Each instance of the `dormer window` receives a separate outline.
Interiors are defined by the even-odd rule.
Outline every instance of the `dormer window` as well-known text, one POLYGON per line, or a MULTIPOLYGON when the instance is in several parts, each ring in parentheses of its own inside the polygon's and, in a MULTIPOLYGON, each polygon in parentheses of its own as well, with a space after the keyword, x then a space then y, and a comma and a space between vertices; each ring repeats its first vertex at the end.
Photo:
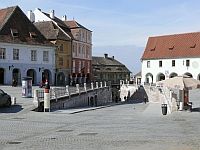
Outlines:
POLYGON ((11 31, 12 36, 14 37, 18 37, 19 35, 19 33, 17 29, 10 29, 11 31))
POLYGON ((190 48, 195 48, 196 46, 195 42, 194 44, 190 45, 190 48))
POLYGON ((36 38, 37 36, 38 35, 34 32, 29 32, 31 38, 36 38))
POLYGON ((122 71, 122 68, 117 68, 117 70, 122 71))
POLYGON ((106 70, 111 70, 111 68, 106 68, 106 70))
POLYGON ((155 45, 154 47, 150 48, 150 51, 155 51, 156 47, 155 45))
POLYGON ((169 50, 173 50, 174 49, 174 45, 170 45, 172 46, 169 46, 169 50))

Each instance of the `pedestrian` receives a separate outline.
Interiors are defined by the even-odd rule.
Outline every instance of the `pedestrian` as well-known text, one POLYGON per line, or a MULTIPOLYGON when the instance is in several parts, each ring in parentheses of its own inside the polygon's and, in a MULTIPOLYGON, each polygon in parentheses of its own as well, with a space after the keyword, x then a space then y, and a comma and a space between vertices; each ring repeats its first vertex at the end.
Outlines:
POLYGON ((147 101, 147 97, 145 96, 144 96, 144 101, 145 105, 147 101))

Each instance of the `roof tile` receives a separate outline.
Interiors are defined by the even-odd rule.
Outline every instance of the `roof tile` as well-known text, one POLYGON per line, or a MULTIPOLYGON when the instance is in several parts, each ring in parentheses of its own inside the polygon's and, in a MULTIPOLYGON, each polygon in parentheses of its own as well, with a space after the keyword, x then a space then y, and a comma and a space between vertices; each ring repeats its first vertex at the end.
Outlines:
POLYGON ((194 57, 200 57, 200 32, 192 32, 194 33, 189 33, 179 34, 169 35, 153 37, 149 37, 145 50, 143 54, 142 59, 151 59, 170 58, 175 58, 194 57), (153 51, 152 48, 155 48, 153 51))

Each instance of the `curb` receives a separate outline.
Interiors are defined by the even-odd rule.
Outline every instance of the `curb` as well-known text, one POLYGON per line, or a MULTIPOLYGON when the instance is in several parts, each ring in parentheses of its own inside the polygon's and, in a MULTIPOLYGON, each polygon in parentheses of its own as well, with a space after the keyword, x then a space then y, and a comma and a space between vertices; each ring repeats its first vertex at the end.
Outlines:
POLYGON ((112 104, 104 106, 102 106, 91 108, 86 109, 77 111, 70 113, 68 114, 72 114, 81 113, 82 112, 95 110, 109 107, 117 105, 120 105, 122 103, 115 103, 117 104, 112 104))

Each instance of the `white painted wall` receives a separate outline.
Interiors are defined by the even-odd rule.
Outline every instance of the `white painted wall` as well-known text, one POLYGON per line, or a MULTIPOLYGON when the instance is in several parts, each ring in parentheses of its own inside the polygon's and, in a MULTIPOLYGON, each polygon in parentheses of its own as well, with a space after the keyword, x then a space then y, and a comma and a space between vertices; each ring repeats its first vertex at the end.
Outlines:
POLYGON ((51 18, 47 17, 46 15, 42 13, 40 9, 36 8, 33 12, 35 16, 35 22, 48 21, 52 21, 51 18))
MULTIPOLYGON (((179 58, 177 59, 161 59, 147 60, 143 60, 142 63, 142 83, 146 82, 146 76, 149 72, 150 73, 153 75, 153 83, 157 82, 158 79, 157 78, 160 73, 162 73, 165 75, 165 79, 169 78, 170 74, 173 73, 177 73, 178 75, 182 75, 186 73, 191 73, 193 77, 193 78, 198 79, 198 78, 200 74, 200 58, 179 58), (186 65, 186 60, 190 60, 190 65, 188 68, 186 65), (175 60, 175 67, 172 67, 172 60, 175 60), (150 68, 147 68, 147 61, 150 61, 150 68), (159 61, 162 61, 162 67, 159 67, 159 61)), ((150 81, 151 83, 151 79, 150 77, 150 81)))
POLYGON ((5 70, 4 75, 5 78, 4 81, 5 84, 11 84, 12 82, 12 70, 15 68, 19 69, 21 72, 21 77, 25 77, 29 69, 34 69, 36 72, 37 83, 39 83, 41 81, 42 77, 42 71, 39 71, 39 67, 40 68, 48 69, 51 73, 52 77, 52 83, 54 83, 55 67, 55 47, 46 46, 26 45, 21 44, 1 43, 0 41, 0 47, 2 48, 6 48, 6 59, 0 59, 0 68, 2 68, 5 70), (19 49, 19 60, 13 60, 13 48, 18 49, 19 49), (37 61, 31 61, 31 50, 37 50, 37 61), (49 53, 49 60, 48 62, 44 62, 43 59, 43 51, 48 51, 49 53), (11 65, 15 66, 9 70, 9 66, 13 66, 11 65))

